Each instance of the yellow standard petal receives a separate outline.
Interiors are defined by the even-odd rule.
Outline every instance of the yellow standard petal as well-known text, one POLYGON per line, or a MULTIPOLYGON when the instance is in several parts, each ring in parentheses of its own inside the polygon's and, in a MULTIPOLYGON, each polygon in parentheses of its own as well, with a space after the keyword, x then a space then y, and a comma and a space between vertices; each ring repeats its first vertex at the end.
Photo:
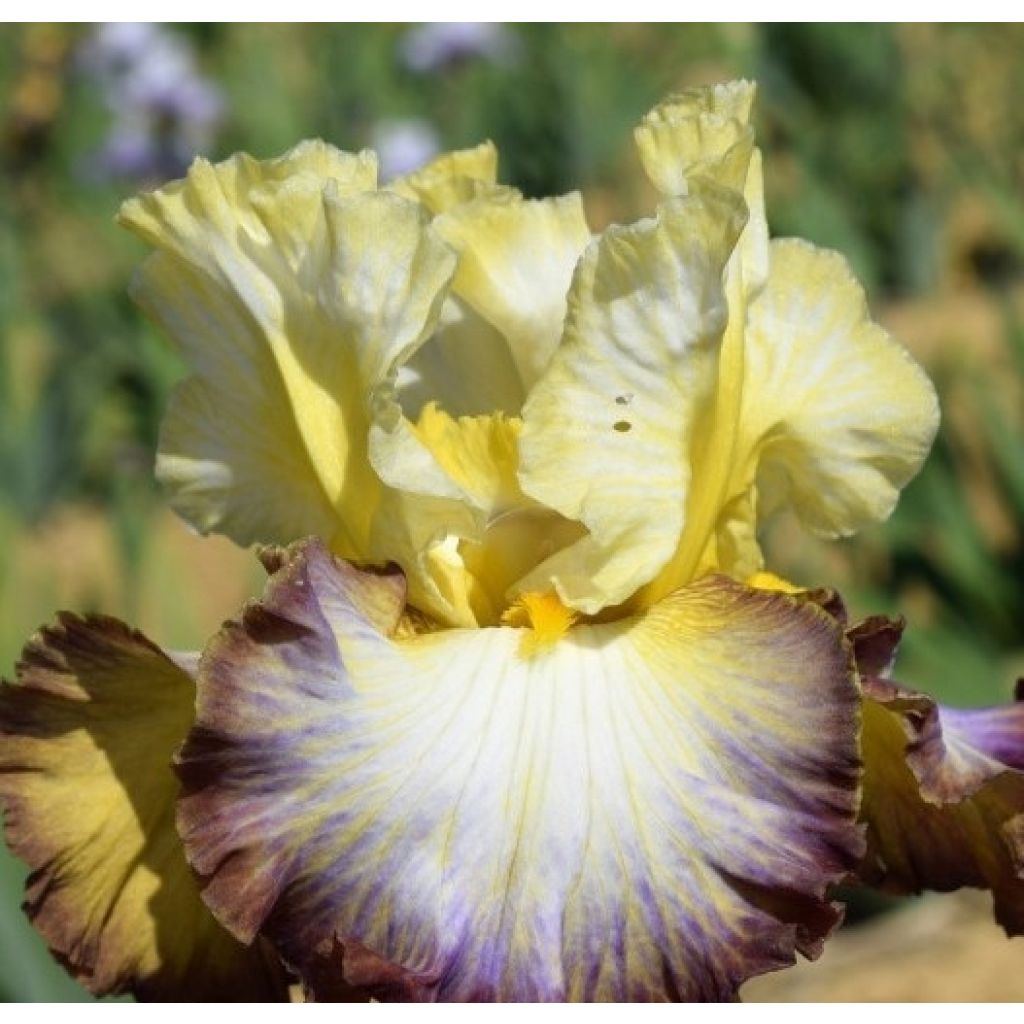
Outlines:
POLYGON ((517 190, 497 183, 498 152, 493 143, 488 141, 472 148, 444 153, 413 173, 397 178, 387 187, 401 196, 419 201, 433 214, 439 214, 460 204, 485 196, 493 201, 515 201, 520 195, 517 190))
MULTIPOLYGON (((500 412, 515 415, 520 411, 525 395, 525 388, 508 343, 501 331, 471 306, 453 295, 445 302, 437 330, 399 371, 399 399, 408 416, 414 419, 428 402, 436 401, 452 416, 479 415, 500 412)), ((518 190, 496 183, 498 153, 492 142, 485 142, 474 148, 442 154, 424 168, 391 182, 389 189, 423 204, 435 216, 474 200, 486 200, 488 205, 516 204, 522 199, 518 190)))
POLYGON ((718 570, 745 577, 762 566, 756 535, 756 521, 780 507, 791 507, 809 529, 824 537, 846 536, 891 514, 901 489, 919 471, 937 430, 939 415, 936 394, 926 375, 909 354, 871 319, 864 294, 841 255, 793 238, 771 243, 771 270, 765 288, 749 306, 744 332, 735 358, 721 364, 715 409, 703 431, 714 439, 728 437, 728 459, 713 447, 696 468, 689 530, 665 572, 644 594, 645 602, 655 601, 703 571, 718 570))
POLYGON ((141 268, 135 296, 181 349, 195 372, 176 391, 164 425, 156 469, 176 509, 203 531, 219 530, 241 543, 285 543, 313 532, 348 557, 376 562, 399 561, 408 574, 417 605, 445 621, 472 623, 466 604, 455 602, 446 571, 435 581, 436 549, 450 538, 478 533, 484 520, 417 439, 396 398, 398 370, 435 329, 455 266, 455 256, 430 227, 426 209, 395 194, 372 192, 375 167, 370 156, 343 154, 321 144, 303 144, 281 159, 260 163, 242 155, 216 167, 198 160, 184 181, 126 203, 120 219, 158 249, 141 268))
POLYGON ((580 195, 574 193, 558 198, 512 202, 481 200, 459 206, 435 221, 438 231, 459 253, 459 263, 453 286, 454 292, 504 336, 525 394, 545 368, 561 337, 566 308, 566 295, 577 260, 590 240, 580 195))
POLYGON ((589 535, 550 559, 520 582, 521 590, 542 592, 553 588, 565 605, 589 614, 623 601, 660 570, 680 540, 689 486, 694 423, 713 397, 721 338, 728 318, 721 274, 743 223, 743 204, 736 193, 709 187, 703 194, 666 201, 657 218, 626 228, 611 228, 589 248, 576 273, 571 290, 565 336, 547 372, 529 396, 523 415, 521 482, 525 493, 587 527, 589 535))
POLYGON ((767 274, 768 254, 768 230, 764 204, 762 162, 760 150, 755 147, 751 119, 757 87, 751 82, 741 80, 687 91, 665 100, 648 113, 635 131, 636 145, 646 172, 656 187, 666 195, 686 195, 695 180, 705 178, 741 192, 748 207, 748 221, 732 261, 742 273, 744 291, 750 296, 763 286, 767 274))
POLYGON ((767 510, 791 503, 806 526, 826 537, 844 536, 890 515, 902 487, 917 473, 931 445, 938 425, 938 404, 931 382, 910 355, 871 319, 864 293, 841 256, 796 239, 773 242, 769 283, 750 309, 746 335, 746 360, 739 457, 756 458, 760 497, 767 510))

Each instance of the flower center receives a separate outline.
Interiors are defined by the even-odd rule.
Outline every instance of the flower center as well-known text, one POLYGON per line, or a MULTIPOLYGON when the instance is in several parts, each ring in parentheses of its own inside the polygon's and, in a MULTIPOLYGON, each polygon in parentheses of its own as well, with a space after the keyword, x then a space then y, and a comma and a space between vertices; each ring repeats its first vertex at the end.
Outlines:
POLYGON ((501 616, 502 626, 529 628, 530 632, 524 636, 521 645, 522 654, 530 655, 551 647, 566 634, 578 617, 578 612, 564 606, 554 591, 528 592, 519 595, 514 602, 501 616))

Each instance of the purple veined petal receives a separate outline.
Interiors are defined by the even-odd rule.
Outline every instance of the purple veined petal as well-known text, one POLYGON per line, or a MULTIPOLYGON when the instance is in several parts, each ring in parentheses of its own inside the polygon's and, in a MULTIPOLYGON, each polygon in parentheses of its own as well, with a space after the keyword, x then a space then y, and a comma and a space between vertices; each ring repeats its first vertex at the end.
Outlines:
POLYGON ((261 932, 271 938, 318 999, 331 999, 350 984, 384 998, 461 1000, 730 999, 745 978, 792 963, 795 949, 814 956, 840 916, 827 889, 859 860, 857 721, 860 698, 839 624, 812 604, 709 577, 634 620, 576 628, 545 652, 528 655, 519 629, 450 630, 412 636, 402 622, 402 577, 370 575, 331 558, 317 541, 290 548, 261 601, 223 631, 202 656, 197 724, 180 756, 179 827, 212 910, 244 942, 261 932))
POLYGON ((1024 685, 1018 683, 1016 701, 1013 705, 978 709, 964 709, 942 708, 941 717, 947 737, 958 743, 976 750, 1005 768, 1011 768, 1024 773, 1024 685))
POLYGON ((950 891, 967 885, 992 890, 996 919, 1010 935, 1024 934, 1024 705, 1019 688, 1015 704, 983 709, 950 709, 925 694, 892 683, 887 678, 902 630, 902 623, 878 617, 849 631, 862 674, 865 695, 863 743, 865 770, 862 818, 867 824, 868 852, 857 876, 867 883, 895 892, 950 891))

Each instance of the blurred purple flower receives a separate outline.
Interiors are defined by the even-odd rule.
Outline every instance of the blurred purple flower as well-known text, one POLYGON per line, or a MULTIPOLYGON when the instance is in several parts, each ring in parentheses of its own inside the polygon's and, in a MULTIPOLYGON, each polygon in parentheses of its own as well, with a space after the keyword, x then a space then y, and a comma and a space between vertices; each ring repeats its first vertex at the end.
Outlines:
POLYGON ((80 51, 80 69, 97 84, 113 117, 112 127, 94 159, 94 169, 99 175, 157 181, 182 174, 195 155, 210 148, 225 109, 221 90, 199 74, 192 49, 185 38, 154 24, 123 23, 98 25, 80 51))
POLYGON ((436 131, 430 123, 421 119, 382 120, 374 127, 371 145, 379 156, 379 172, 382 182, 418 169, 426 163, 440 151, 440 140, 436 131))
POLYGON ((146 109, 163 116, 172 116, 206 125, 214 125, 222 115, 223 103, 219 90, 196 73, 190 52, 174 47, 156 47, 150 58, 134 66, 123 82, 120 102, 123 107, 146 109))
POLYGON ((150 23, 112 23, 98 25, 79 50, 79 62, 82 69, 97 79, 115 78, 126 69, 134 65, 146 56, 159 32, 158 27, 150 23))
POLYGON ((482 59, 497 63, 512 63, 518 55, 520 39, 510 30, 500 23, 457 22, 453 23, 429 23, 418 26, 407 33, 401 43, 401 58, 406 67, 413 71, 422 73, 435 72, 467 60, 482 59))
POLYGON ((97 164, 116 177, 146 179, 154 173, 154 146, 148 130, 141 126, 125 123, 115 125, 108 134, 101 148, 97 154, 97 164))

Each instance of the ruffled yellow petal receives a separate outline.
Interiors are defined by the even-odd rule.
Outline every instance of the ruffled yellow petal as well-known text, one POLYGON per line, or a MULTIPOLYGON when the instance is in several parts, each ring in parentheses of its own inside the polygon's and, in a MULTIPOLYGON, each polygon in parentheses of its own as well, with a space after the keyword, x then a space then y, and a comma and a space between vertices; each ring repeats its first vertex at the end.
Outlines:
POLYGON ((501 196, 460 204, 434 222, 439 233, 459 252, 459 266, 453 286, 454 294, 445 305, 439 330, 416 352, 403 379, 403 407, 415 409, 434 399, 453 415, 474 415, 500 411, 517 416, 529 390, 560 340, 565 312, 565 298, 575 263, 589 239, 578 194, 556 199, 524 202, 501 196))
POLYGON ((195 656, 172 659, 139 634, 114 619, 62 615, 58 623, 42 631, 28 644, 18 668, 18 682, 0 689, 0 796, 5 812, 7 842, 31 867, 24 908, 57 957, 94 993, 133 992, 141 998, 168 1000, 287 999, 287 987, 282 970, 259 944, 247 949, 220 927, 203 904, 174 826, 174 805, 179 787, 170 764, 193 719, 195 656))
POLYGON ((768 231, 764 205, 761 153, 754 145, 754 133, 750 122, 757 88, 753 83, 741 80, 687 91, 664 101, 648 113, 635 131, 635 139, 644 168, 656 187, 667 195, 686 195, 696 180, 705 178, 741 192, 748 208, 748 222, 731 261, 742 271, 744 291, 751 295, 763 285, 767 274, 768 252, 768 231))
POLYGON ((453 291, 505 337, 524 392, 528 391, 546 366, 561 336, 566 308, 566 295, 577 260, 590 240, 580 195, 573 193, 559 198, 513 202, 477 201, 458 206, 436 220, 437 231, 459 252, 459 263, 453 286, 453 291))
POLYGON ((488 141, 472 148, 444 153, 419 170, 393 180, 388 187, 392 191, 421 203, 433 214, 438 214, 462 203, 483 197, 496 201, 513 201, 519 197, 519 191, 496 183, 498 156, 497 150, 492 142, 488 141))
POLYGON ((526 493, 587 527, 590 535, 561 552, 521 581, 521 589, 541 592, 553 587, 566 605, 589 614, 621 602, 658 572, 673 552, 684 528, 694 424, 714 395, 720 341, 728 318, 721 273, 743 224, 743 205, 736 193, 710 188, 703 194, 666 201, 657 219, 610 229, 588 249, 573 280, 564 339, 548 370, 529 397, 523 415, 521 482, 526 493))
POLYGON ((932 383, 905 350, 870 318, 865 296, 842 256, 798 240, 785 240, 771 244, 771 271, 765 290, 751 306, 746 334, 746 357, 737 458, 739 468, 756 462, 760 498, 766 512, 783 504, 792 505, 804 524, 827 538, 846 535, 889 516, 903 486, 917 473, 930 447, 938 425, 938 406, 932 383))
POLYGON ((407 416, 414 420, 428 403, 435 402, 453 416, 486 415, 497 412, 517 416, 525 399, 525 391, 504 336, 464 302, 452 297, 444 304, 437 330, 398 371, 398 399, 407 416))
MULTIPOLYGON (((301 262, 307 253, 310 237, 317 230, 319 197, 328 184, 337 195, 350 195, 376 189, 377 159, 371 151, 351 155, 317 139, 301 142, 279 158, 260 161, 242 152, 214 166, 204 159, 195 160, 186 178, 124 202, 118 220, 158 250, 170 252, 216 276, 228 279, 246 269, 245 242, 250 240, 253 247, 274 241, 276 254, 287 257, 294 266, 301 262), (218 248, 217 239, 226 243, 218 248)), ((192 347, 185 338, 175 340, 189 353, 192 347)))
MULTIPOLYGON (((526 392, 508 344, 501 331, 463 301, 452 295, 445 303, 438 328, 399 372, 400 400, 405 413, 414 419, 428 402, 436 401, 453 416, 478 415, 499 412, 518 414, 526 392)), ((518 190, 496 183, 498 154, 492 142, 485 142, 474 148, 444 153, 419 171, 395 180, 388 188, 422 204, 434 215, 475 200, 486 200, 488 204, 516 204, 522 199, 518 190)))
POLYGON ((696 461, 688 528, 666 569, 640 598, 648 605, 705 571, 724 571, 743 578, 763 565, 756 534, 757 519, 782 506, 792 507, 806 526, 825 538, 848 535, 889 515, 903 486, 916 474, 927 454, 938 425, 938 405, 931 382, 909 354, 870 318, 864 294, 841 256, 794 238, 771 243, 771 271, 764 289, 749 306, 745 324, 734 319, 732 305, 714 405, 699 432, 710 440, 696 461))
POLYGON ((633 134, 645 170, 657 188, 667 195, 686 195, 691 180, 699 175, 708 176, 726 186, 742 191, 753 146, 753 131, 749 123, 757 90, 754 84, 744 80, 690 90, 666 99, 647 114, 633 134))
POLYGON ((448 555, 451 564, 461 564, 467 603, 473 608, 476 624, 495 625, 511 600, 508 592, 513 583, 555 551, 581 537, 583 528, 527 497, 520 488, 518 442, 522 421, 501 415, 453 418, 433 404, 425 407, 415 427, 416 436, 451 481, 483 517, 484 529, 462 540, 448 555))
POLYGON ((435 549, 455 537, 479 534, 485 520, 419 441, 396 400, 398 370, 436 328, 456 258, 429 226, 429 214, 415 202, 372 189, 374 161, 306 143, 279 160, 260 163, 242 156, 215 167, 198 160, 184 181, 125 204, 120 219, 158 248, 139 273, 136 297, 181 348, 196 373, 177 390, 164 425, 157 468, 176 508, 200 529, 222 531, 241 543, 284 543, 314 532, 347 557, 403 565, 417 606, 446 622, 473 623, 454 570, 435 549))

